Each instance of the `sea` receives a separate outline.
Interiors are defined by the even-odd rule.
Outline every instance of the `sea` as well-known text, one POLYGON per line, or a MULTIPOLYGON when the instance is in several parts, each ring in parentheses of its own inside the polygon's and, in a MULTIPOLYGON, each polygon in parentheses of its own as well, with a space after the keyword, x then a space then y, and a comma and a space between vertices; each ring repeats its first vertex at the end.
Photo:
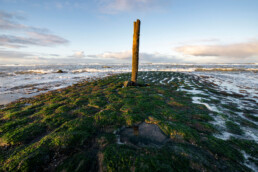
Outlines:
MULTIPOLYGON (((114 74, 131 72, 131 64, 99 64, 75 64, 69 65, 65 64, 61 65, 38 65, 34 64, 28 65, 14 64, 4 65, 0 65, 0 105, 3 105, 21 98, 29 97, 52 90, 63 88, 83 80, 92 80, 108 76, 114 74), (63 73, 58 73, 59 69, 63 73)), ((246 64, 182 64, 160 63, 147 63, 139 65, 139 71, 166 71, 187 73, 187 74, 200 76, 219 86, 224 91, 243 94, 252 99, 258 103, 258 63, 246 64)))

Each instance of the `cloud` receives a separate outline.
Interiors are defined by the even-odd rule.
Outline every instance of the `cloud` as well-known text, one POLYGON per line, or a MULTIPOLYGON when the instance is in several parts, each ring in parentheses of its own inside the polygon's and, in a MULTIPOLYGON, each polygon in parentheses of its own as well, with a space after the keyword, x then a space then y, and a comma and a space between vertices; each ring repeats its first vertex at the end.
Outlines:
POLYGON ((250 42, 232 44, 224 45, 190 45, 182 46, 175 48, 176 51, 185 55, 200 56, 214 56, 219 57, 238 58, 248 58, 258 56, 258 40, 253 40, 255 41, 248 41, 250 42))
POLYGON ((104 58, 115 59, 128 59, 132 57, 132 52, 130 51, 124 51, 122 52, 106 52, 102 54, 101 53, 98 57, 104 58))
MULTIPOLYGON (((164 62, 171 63, 175 63, 182 62, 183 60, 170 55, 163 54, 157 53, 145 53, 143 52, 139 54, 139 59, 141 62, 148 63, 166 63, 164 62)), ((122 62, 126 63, 131 62, 132 56, 132 52, 130 51, 123 51, 121 52, 106 52, 101 54, 93 55, 88 55, 87 57, 98 59, 104 59, 102 60, 109 59, 113 62, 117 62, 121 63, 122 62)))
POLYGON ((27 35, 29 36, 25 37, 9 35, 0 35, 0 46, 2 46, 12 48, 17 48, 26 47, 27 45, 40 46, 47 46, 49 47, 62 44, 68 43, 68 41, 58 36, 50 34, 38 33, 33 32, 29 33, 28 31, 27 35))
POLYGON ((72 57, 81 58, 86 57, 84 53, 84 51, 78 51, 74 53, 75 54, 69 57, 72 57))
POLYGON ((4 50, 0 48, 0 64, 69 64, 88 63, 109 63, 110 61, 110 59, 106 59, 106 61, 100 58, 91 59, 89 58, 74 58, 74 56, 67 56, 67 57, 56 54, 38 53, 30 52, 16 51, 12 51, 4 50))
POLYGON ((123 51, 121 52, 107 52, 99 54, 97 54, 87 55, 88 58, 97 59, 115 59, 119 60, 128 59, 131 57, 131 52, 129 51, 123 51))
POLYGON ((18 23, 14 20, 20 20, 22 17, 12 13, 8 13, 1 11, 0 12, 0 30, 15 31, 15 35, 0 35, 0 46, 11 48, 18 48, 25 47, 29 45, 42 46, 54 46, 58 45, 67 44, 69 41, 59 36, 49 33, 51 32, 47 29, 28 26, 21 24, 18 23), (24 36, 17 36, 18 32, 24 36))
POLYGON ((177 63, 184 62, 184 60, 172 55, 157 53, 140 53, 140 58, 142 62, 147 63, 177 63))
POLYGON ((136 11, 145 11, 158 9, 168 3, 164 0, 98 0, 98 4, 101 12, 105 13, 114 14, 121 12, 136 11))
MULTIPOLYGON (((131 63, 132 59, 131 51, 115 52, 108 52, 100 54, 94 55, 85 55, 83 51, 80 51, 76 52, 71 56, 67 56, 67 57, 56 54, 35 53, 18 51, 14 51, 2 50, 0 48, 0 64, 11 64, 15 63, 20 64, 44 64, 54 64, 62 62, 62 63, 66 64, 71 63, 69 64, 82 63, 104 63, 102 64, 111 63, 131 63)), ((177 63, 184 62, 182 59, 169 55, 157 53, 140 53, 139 58, 140 63, 177 63)))
POLYGON ((2 11, 0 11, 0 29, 3 30, 18 29, 22 29, 26 28, 26 26, 18 23, 14 21, 17 20, 24 19, 23 17, 13 13, 9 13, 2 11))

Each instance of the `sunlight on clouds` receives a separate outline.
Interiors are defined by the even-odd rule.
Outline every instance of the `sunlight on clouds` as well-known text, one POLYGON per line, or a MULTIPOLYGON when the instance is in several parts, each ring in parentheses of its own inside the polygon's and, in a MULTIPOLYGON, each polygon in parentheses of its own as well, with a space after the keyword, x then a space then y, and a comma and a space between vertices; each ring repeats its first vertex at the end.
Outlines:
MULTIPOLYGON (((170 63, 174 63, 183 62, 183 59, 170 55, 157 53, 150 53, 140 52, 139 56, 139 60, 142 62, 147 63, 166 63, 164 62, 170 63)), ((123 61, 124 62, 131 62, 132 54, 132 52, 128 50, 129 51, 115 52, 106 52, 101 54, 93 55, 88 55, 86 56, 90 58, 101 59, 107 59, 111 60, 109 62, 123 61)))
POLYGON ((85 57, 84 51, 78 51, 74 53, 73 57, 81 58, 85 57))
POLYGON ((223 45, 190 45, 182 46, 175 48, 176 51, 186 55, 201 56, 213 56, 222 57, 237 58, 241 58, 258 57, 258 41, 256 40, 254 41, 253 41, 242 43, 233 44, 223 45))
POLYGON ((131 58, 132 54, 132 52, 130 51, 125 51, 121 52, 107 52, 100 55, 100 57, 104 58, 108 58, 121 59, 127 59, 131 58))

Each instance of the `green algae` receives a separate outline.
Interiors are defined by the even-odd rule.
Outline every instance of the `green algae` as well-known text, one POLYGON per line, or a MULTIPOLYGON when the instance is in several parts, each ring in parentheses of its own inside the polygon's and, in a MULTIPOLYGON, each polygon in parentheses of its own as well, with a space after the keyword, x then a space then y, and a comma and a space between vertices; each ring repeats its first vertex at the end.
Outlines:
MULTIPOLYGON (((192 96, 177 90, 180 85, 186 85, 183 80, 176 79, 169 83, 165 80, 163 85, 158 82, 153 83, 146 87, 134 87, 122 88, 123 81, 130 79, 130 74, 120 74, 89 82, 81 82, 69 87, 15 102, 8 105, 0 111, 0 171, 96 171, 100 169, 104 171, 251 171, 244 164, 245 159, 240 151, 244 151, 252 156, 254 162, 257 157, 257 142, 232 138, 228 140, 222 140, 213 136, 220 131, 209 122, 215 121, 205 106, 192 103, 192 96), (123 126, 130 127, 145 121, 157 125, 169 137, 169 141, 160 147, 154 147, 131 145, 123 145, 117 144, 114 132, 123 126)), ((153 77, 157 79, 167 76, 186 78, 190 76, 179 73, 163 72, 140 72, 138 77, 149 76, 140 82, 152 83, 148 78, 153 77)), ((243 134, 241 128, 233 122, 229 121, 225 123, 229 132, 237 134, 243 134)), ((198 87, 202 87, 215 93, 221 95, 218 91, 196 80, 195 83, 199 83, 198 87)), ((230 107, 233 111, 239 109, 236 107, 230 107)), ((244 120, 244 125, 252 125, 249 123, 244 120)), ((212 102, 218 104, 219 100, 212 102)), ((192 85, 186 89, 192 89, 192 85)))
POLYGON ((238 125, 235 123, 231 121, 226 121, 226 126, 229 132, 235 134, 242 135, 243 133, 243 132, 239 126, 240 125, 238 125))

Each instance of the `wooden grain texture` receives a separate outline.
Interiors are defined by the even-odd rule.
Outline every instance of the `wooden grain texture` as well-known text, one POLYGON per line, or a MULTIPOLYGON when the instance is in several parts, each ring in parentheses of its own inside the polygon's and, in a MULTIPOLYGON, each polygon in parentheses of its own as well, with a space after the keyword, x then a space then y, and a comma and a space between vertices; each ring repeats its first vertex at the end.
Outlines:
POLYGON ((139 48, 140 32, 140 21, 138 18, 136 22, 134 22, 134 31, 133 40, 132 57, 132 72, 131 81, 135 83, 137 82, 138 67, 139 61, 139 48))

